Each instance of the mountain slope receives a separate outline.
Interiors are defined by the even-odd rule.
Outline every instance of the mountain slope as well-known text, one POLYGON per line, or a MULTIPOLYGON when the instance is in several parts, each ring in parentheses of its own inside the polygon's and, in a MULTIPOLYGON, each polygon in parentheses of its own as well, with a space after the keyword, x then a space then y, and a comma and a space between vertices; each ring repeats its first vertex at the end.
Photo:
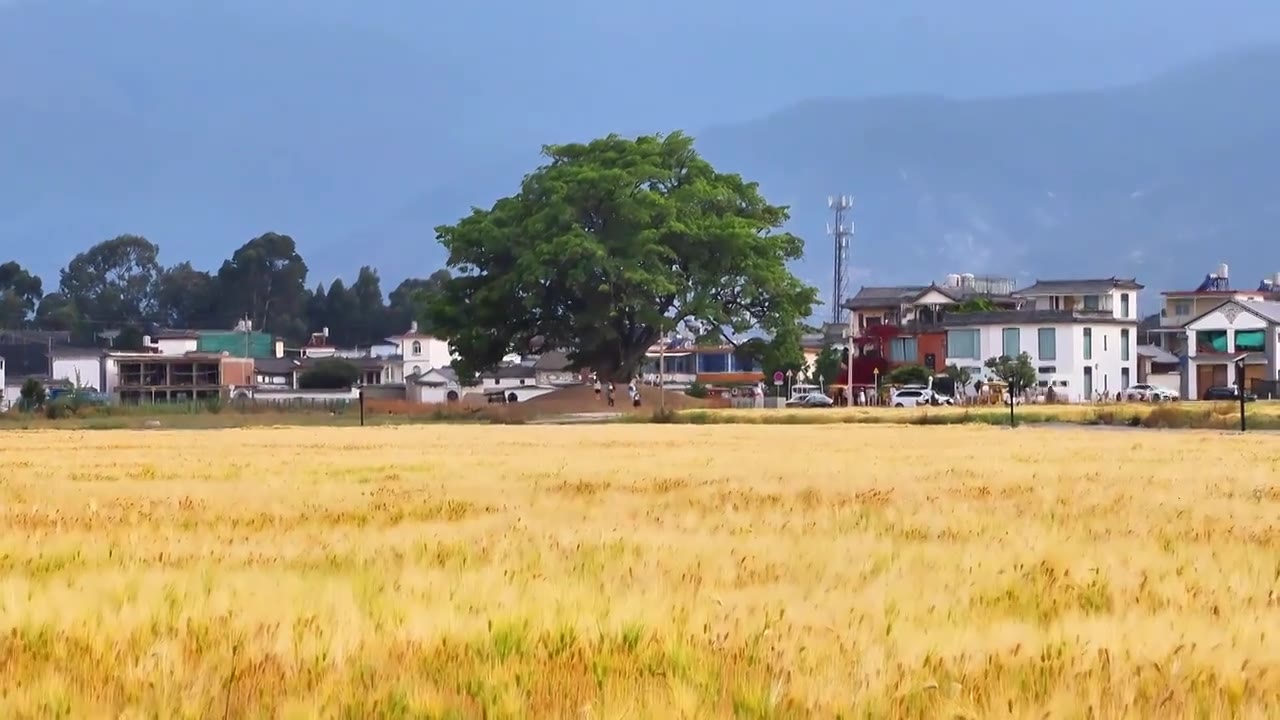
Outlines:
POLYGON ((928 97, 812 101, 757 121, 707 130, 699 137, 701 149, 714 161, 759 180, 769 196, 792 203, 795 228, 808 236, 814 280, 830 274, 816 260, 828 257, 822 237, 826 195, 856 194, 854 266, 877 274, 877 281, 927 279, 948 272, 992 272, 1036 276, 1136 274, 1153 286, 1188 283, 1217 261, 1261 262, 1267 271, 1280 267, 1280 251, 1269 241, 1280 207, 1280 97, 1264 83, 1280 69, 1280 49, 1265 48, 1209 61, 1138 85, 1105 91, 962 101, 928 97))

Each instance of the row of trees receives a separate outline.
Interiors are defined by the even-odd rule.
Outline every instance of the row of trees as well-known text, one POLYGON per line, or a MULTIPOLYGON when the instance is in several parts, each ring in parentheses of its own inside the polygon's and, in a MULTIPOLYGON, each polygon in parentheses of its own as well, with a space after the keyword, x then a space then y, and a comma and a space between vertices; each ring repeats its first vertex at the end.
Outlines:
POLYGON ((127 234, 100 243, 77 255, 60 273, 57 288, 46 294, 43 280, 12 261, 0 265, 0 329, 36 329, 70 331, 78 342, 97 345, 101 333, 111 330, 124 331, 123 337, 138 337, 149 328, 229 328, 244 317, 252 321, 254 328, 297 342, 327 326, 336 343, 368 344, 405 329, 421 314, 424 304, 450 277, 444 269, 428 277, 407 279, 385 297, 377 270, 362 266, 349 287, 340 279, 308 289, 308 269, 291 236, 268 232, 244 244, 214 272, 199 270, 188 261, 165 267, 158 262, 160 247, 143 237, 127 234))

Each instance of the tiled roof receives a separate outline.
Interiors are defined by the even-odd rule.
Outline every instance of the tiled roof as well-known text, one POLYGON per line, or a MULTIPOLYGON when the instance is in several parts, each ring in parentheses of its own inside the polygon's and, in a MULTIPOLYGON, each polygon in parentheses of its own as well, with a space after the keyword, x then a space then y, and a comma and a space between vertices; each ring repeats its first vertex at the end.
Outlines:
POLYGON ((547 371, 559 371, 569 369, 570 363, 565 352, 556 350, 542 353, 534 363, 532 367, 536 370, 547 371))
POLYGON ((536 372, 533 366, 529 365, 511 365, 500 367, 492 371, 483 373, 479 376, 484 379, 509 379, 532 378, 536 377, 536 372))
POLYGON ((878 307, 908 302, 930 287, 926 285, 913 285, 911 286, 896 286, 862 287, 855 296, 846 301, 844 307, 851 309, 878 307))
POLYGON ((1128 279, 1112 277, 1103 279, 1089 279, 1037 280, 1032 286, 1013 292, 1014 296, 1047 295, 1074 295, 1106 293, 1116 289, 1125 290, 1139 290, 1144 287, 1133 278, 1128 279))
POLYGON ((1238 300, 1237 303, 1261 317, 1274 323, 1280 323, 1280 302, 1272 301, 1254 301, 1238 300))
POLYGON ((1168 364, 1178 364, 1179 358, 1171 353, 1161 348, 1151 345, 1138 345, 1136 348, 1138 355, 1152 359, 1154 362, 1168 364))

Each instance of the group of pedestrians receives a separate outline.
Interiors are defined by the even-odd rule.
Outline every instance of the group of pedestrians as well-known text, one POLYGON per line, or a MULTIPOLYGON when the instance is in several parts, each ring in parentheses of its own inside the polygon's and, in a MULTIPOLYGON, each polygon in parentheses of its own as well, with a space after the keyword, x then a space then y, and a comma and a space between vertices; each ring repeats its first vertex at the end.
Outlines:
MULTIPOLYGON (((594 390, 598 399, 603 394, 608 407, 615 407, 615 384, 611 381, 607 382, 603 382, 597 377, 594 378, 594 390)), ((633 378, 629 383, 627 390, 629 399, 633 406, 637 408, 641 406, 641 397, 636 380, 633 378)))

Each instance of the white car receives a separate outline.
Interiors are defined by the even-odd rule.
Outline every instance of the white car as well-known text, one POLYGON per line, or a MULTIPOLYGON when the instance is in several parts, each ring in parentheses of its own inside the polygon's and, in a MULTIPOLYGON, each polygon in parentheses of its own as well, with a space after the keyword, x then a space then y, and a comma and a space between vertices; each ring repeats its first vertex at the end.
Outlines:
POLYGON ((897 407, 911 407, 927 405, 954 405, 955 401, 953 397, 935 391, 924 385, 916 384, 907 384, 892 392, 889 405, 897 407), (903 401, 900 405, 894 401, 899 397, 903 401))
POLYGON ((1178 393, 1168 389, 1148 384, 1137 384, 1129 387, 1125 392, 1125 399, 1133 401, 1143 401, 1158 402, 1175 401, 1179 399, 1178 393))
POLYGON ((893 407, 913 407, 926 406, 930 404, 930 399, 932 394, 930 390, 917 387, 904 387, 893 392, 889 400, 889 404, 893 407))
POLYGON ((826 395, 820 392, 812 392, 801 395, 794 396, 785 403, 786 407, 830 407, 835 403, 832 399, 826 395))

